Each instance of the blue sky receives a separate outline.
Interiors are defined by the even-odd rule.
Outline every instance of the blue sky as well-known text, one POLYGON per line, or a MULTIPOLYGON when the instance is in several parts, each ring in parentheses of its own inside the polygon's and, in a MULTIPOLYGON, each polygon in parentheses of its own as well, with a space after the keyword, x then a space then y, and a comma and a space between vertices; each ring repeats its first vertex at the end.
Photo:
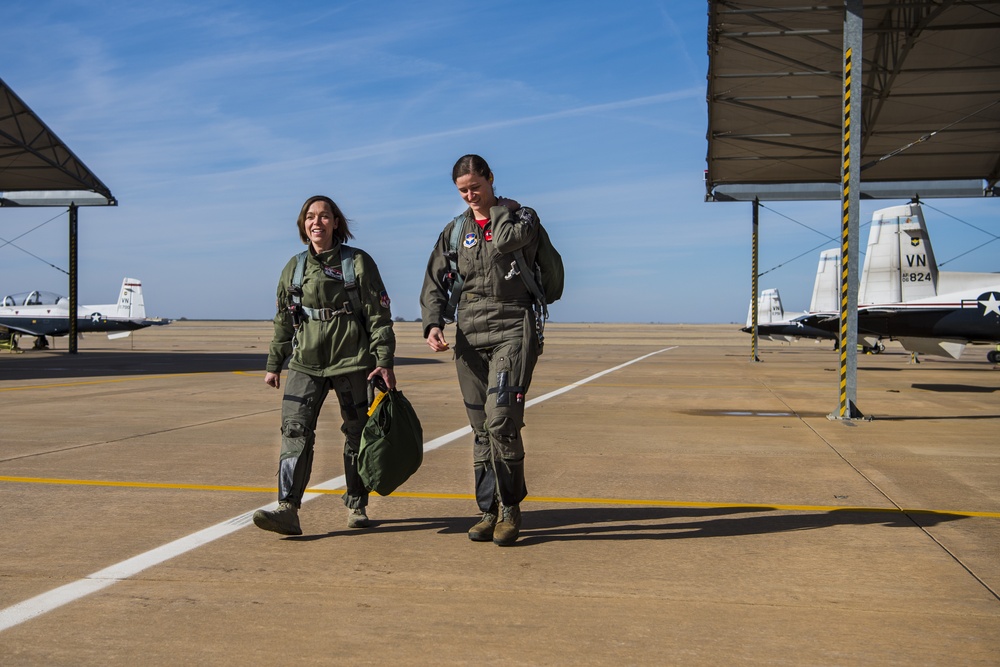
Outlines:
MULTIPOLYGON (((449 177, 456 158, 470 151, 485 156, 496 174, 497 191, 536 209, 567 264, 567 292, 551 309, 554 322, 743 323, 750 294, 750 204, 704 203, 707 55, 705 2, 536 0, 471 3, 446 0, 363 2, 176 1, 151 3, 38 0, 6 7, 0 29, 0 76, 115 194, 120 206, 80 210, 80 297, 85 304, 113 302, 124 275, 142 279, 149 316, 264 320, 272 316, 276 281, 283 264, 302 248, 294 224, 301 202, 314 193, 334 197, 352 223, 356 244, 375 256, 393 301, 394 315, 414 320, 426 258, 443 225, 464 208, 449 177)), ((834 246, 840 230, 839 203, 768 203, 761 216, 761 287, 778 287, 788 311, 807 308, 819 249, 834 246)), ((67 216, 63 209, 0 209, 0 237, 17 244, 0 247, 0 293, 39 289, 67 294, 67 261, 67 216)), ((980 247, 1000 232, 995 201, 935 200, 926 215, 939 262, 952 271, 996 271, 998 243, 980 247)), ((862 203, 862 222, 877 208, 906 202, 862 203)))

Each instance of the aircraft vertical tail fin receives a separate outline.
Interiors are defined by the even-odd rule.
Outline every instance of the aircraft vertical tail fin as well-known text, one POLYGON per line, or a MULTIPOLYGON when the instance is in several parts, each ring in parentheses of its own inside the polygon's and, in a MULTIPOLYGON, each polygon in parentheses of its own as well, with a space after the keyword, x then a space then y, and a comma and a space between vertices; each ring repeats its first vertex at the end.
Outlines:
POLYGON ((859 286, 859 305, 902 302, 937 296, 938 269, 920 205, 915 203, 874 211, 864 265, 859 286))
MULTIPOLYGON (((779 293, 777 289, 766 289, 761 292, 758 299, 758 324, 767 324, 775 322, 781 322, 784 318, 784 312, 782 307, 779 293)), ((747 323, 747 327, 753 327, 753 313, 752 304, 748 314, 747 323)))
POLYGON ((819 260, 809 312, 840 312, 840 265, 841 255, 839 247, 822 251, 819 260))
POLYGON ((145 312, 141 281, 136 279, 126 277, 123 281, 122 287, 117 304, 117 309, 116 313, 118 317, 130 319, 145 319, 145 312))

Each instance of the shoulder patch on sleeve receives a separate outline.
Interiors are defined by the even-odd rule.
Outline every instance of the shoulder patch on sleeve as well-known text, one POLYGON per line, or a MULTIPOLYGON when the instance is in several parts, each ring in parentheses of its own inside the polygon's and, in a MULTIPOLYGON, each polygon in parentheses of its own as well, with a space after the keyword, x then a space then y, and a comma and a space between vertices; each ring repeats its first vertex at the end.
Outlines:
POLYGON ((539 220, 534 210, 528 207, 521 207, 512 214, 517 218, 519 222, 529 225, 534 225, 538 224, 539 220))

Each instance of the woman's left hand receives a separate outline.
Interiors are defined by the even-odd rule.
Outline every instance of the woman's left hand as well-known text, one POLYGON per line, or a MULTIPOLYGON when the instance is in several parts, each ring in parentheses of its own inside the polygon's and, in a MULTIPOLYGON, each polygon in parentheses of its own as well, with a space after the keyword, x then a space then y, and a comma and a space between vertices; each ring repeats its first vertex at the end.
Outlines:
POLYGON ((497 201, 497 205, 504 206, 508 208, 512 212, 517 210, 520 208, 520 204, 516 201, 509 198, 503 197, 498 197, 497 201))
POLYGON ((381 376, 389 390, 395 389, 396 381, 393 369, 391 368, 376 367, 368 377, 369 381, 376 376, 381 376))

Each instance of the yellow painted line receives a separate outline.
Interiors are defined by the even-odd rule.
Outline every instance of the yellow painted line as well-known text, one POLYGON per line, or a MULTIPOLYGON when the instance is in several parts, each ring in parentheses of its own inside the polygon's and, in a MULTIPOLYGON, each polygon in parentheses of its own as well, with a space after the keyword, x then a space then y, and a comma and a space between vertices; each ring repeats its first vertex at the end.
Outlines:
MULTIPOLYGON (((945 515, 990 518, 1000 518, 1000 512, 987 512, 956 510, 940 510, 911 508, 805 505, 682 501, 643 499, 563 497, 528 496, 524 502, 535 503, 603 505, 608 506, 634 506, 718 509, 722 508, 753 509, 764 511, 832 512, 858 512, 900 514, 945 515)), ((254 493, 276 493, 276 487, 233 486, 93 480, 0 476, 0 482, 81 486, 219 491, 254 493)), ((473 494, 398 492, 391 494, 396 497, 427 499, 456 499, 467 500, 476 498, 473 494)), ((305 492, 312 494, 341 494, 344 489, 322 489, 310 488, 305 492)))

